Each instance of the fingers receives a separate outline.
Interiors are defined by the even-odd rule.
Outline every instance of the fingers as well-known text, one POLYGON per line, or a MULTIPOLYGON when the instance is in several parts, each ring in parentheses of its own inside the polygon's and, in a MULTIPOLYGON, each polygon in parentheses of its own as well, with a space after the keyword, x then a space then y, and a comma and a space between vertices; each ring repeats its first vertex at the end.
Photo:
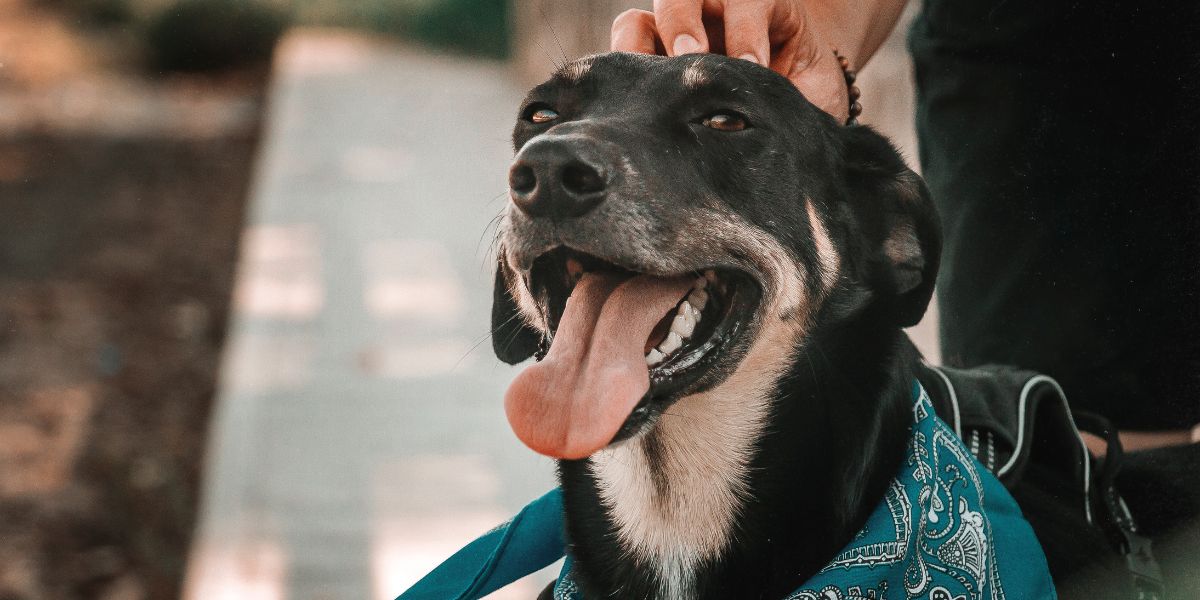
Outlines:
POLYGON ((655 54, 657 34, 655 27, 655 15, 648 11, 636 9, 629 9, 617 16, 612 25, 611 38, 611 50, 649 54, 655 54))
POLYGON ((703 1, 699 0, 655 0, 654 5, 655 25, 669 56, 705 52, 709 50, 708 40, 702 18, 703 1))
POLYGON ((769 67, 788 78, 809 101, 841 122, 845 122, 849 116, 848 92, 843 73, 830 46, 811 25, 801 5, 789 3, 776 3, 776 13, 772 15, 770 35, 772 44, 777 46, 769 67), (777 40, 783 40, 781 46, 777 40))
POLYGON ((844 122, 849 114, 848 92, 841 70, 829 46, 811 26, 801 2, 782 0, 654 0, 654 12, 632 9, 621 13, 612 24, 612 50, 676 56, 713 50, 767 66, 791 80, 809 101, 844 122), (705 14, 710 18, 706 31, 705 14))
POLYGON ((810 59, 801 49, 798 53, 798 59, 786 75, 801 92, 809 102, 833 116, 840 122, 845 122, 849 116, 849 96, 843 73, 832 52, 818 53, 810 59))
POLYGON ((772 11, 771 2, 743 0, 726 2, 724 15, 726 52, 729 56, 746 60, 765 66, 770 63, 770 47, 769 34, 772 25, 771 21, 772 11))

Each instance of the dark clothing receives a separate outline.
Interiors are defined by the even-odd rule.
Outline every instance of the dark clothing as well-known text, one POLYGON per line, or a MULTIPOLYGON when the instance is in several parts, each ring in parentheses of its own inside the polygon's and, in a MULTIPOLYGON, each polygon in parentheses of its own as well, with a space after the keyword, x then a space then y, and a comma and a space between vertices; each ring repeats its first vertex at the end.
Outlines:
POLYGON ((938 290, 944 363, 957 367, 1001 362, 1043 372, 1059 379, 1074 405, 1105 415, 1124 429, 1181 429, 1200 423, 1200 3, 1119 3, 1042 0, 927 0, 909 35, 918 89, 917 122, 923 173, 941 212, 946 238, 938 290))

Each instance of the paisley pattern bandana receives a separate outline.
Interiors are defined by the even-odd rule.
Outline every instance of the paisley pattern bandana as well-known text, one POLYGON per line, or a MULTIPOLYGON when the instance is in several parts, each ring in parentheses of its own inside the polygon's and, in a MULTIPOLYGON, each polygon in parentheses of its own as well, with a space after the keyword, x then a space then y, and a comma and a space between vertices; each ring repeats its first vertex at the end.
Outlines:
MULTIPOLYGON (((785 600, 1037 600, 1057 598, 1043 552, 1014 500, 995 477, 981 466, 951 429, 935 415, 927 392, 914 382, 913 421, 904 462, 885 495, 853 540, 825 567, 785 600)), ((557 489, 528 506, 512 521, 470 544, 397 599, 477 599, 522 576, 550 564, 564 553, 560 493, 557 489), (530 529, 542 529, 538 535, 529 535, 530 529), (441 583, 443 587, 431 588, 430 583, 441 583)), ((584 600, 571 576, 571 560, 568 555, 555 586, 554 600, 584 600)))

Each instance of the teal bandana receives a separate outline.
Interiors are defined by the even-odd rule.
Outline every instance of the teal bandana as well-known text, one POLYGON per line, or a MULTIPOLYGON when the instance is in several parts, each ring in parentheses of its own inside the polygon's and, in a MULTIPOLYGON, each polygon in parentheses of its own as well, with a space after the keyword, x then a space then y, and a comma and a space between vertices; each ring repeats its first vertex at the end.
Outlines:
MULTIPOLYGON (((913 422, 906 459, 883 499, 850 544, 825 567, 785 600, 1038 600, 1056 598, 1044 554, 1017 505, 999 481, 979 464, 949 427, 935 415, 926 391, 914 382, 913 422)), ((474 600, 550 564, 565 554, 561 493, 557 488, 529 505, 512 520, 465 547, 400 596, 397 600, 474 600)), ((571 560, 568 555, 554 589, 554 600, 583 600, 571 577, 571 560)))

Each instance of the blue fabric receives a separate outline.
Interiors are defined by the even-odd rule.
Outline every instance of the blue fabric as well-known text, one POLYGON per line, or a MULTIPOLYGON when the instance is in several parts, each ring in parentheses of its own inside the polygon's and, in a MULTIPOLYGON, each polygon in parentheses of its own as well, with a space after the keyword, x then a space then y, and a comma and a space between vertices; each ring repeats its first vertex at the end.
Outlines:
POLYGON ((468 544, 399 596, 397 600, 472 600, 483 597, 510 583, 550 565, 563 556, 565 545, 562 496, 561 490, 556 488, 528 505, 509 521, 468 544))
POLYGON ((1055 599, 1056 595, 1043 552, 1031 528, 1005 487, 972 456, 954 432, 935 415, 927 392, 918 385, 914 390, 913 422, 906 459, 880 505, 872 512, 862 530, 825 568, 789 596, 788 600, 920 599, 925 600, 1028 600, 1055 599))
MULTIPOLYGON (((823 569, 789 596, 786 600, 1042 600, 1057 598, 1043 552, 1017 505, 999 481, 978 463, 949 427, 935 415, 927 392, 914 382, 913 420, 906 459, 886 494, 855 538, 823 569)), ((526 507, 516 518, 465 547, 406 592, 397 600, 473 600, 552 563, 565 553, 561 493, 555 490, 526 507)), ((571 577, 572 562, 568 555, 555 587, 554 600, 584 600, 571 577)))

